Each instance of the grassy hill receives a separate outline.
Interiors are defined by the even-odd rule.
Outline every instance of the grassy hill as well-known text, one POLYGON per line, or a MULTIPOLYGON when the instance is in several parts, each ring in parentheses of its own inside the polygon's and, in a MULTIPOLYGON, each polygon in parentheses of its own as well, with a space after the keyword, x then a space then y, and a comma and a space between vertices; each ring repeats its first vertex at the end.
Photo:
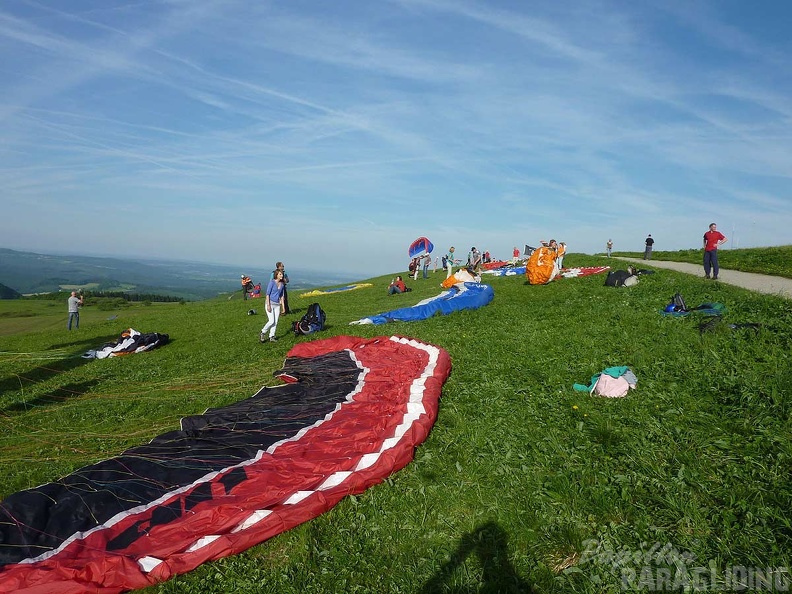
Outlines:
MULTIPOLYGON (((792 278, 792 245, 764 248, 730 249, 728 246, 718 250, 718 258, 720 267, 725 269, 792 278)), ((652 258, 658 260, 702 264, 703 258, 703 249, 690 249, 675 251, 653 251, 652 258)), ((644 252, 613 252, 614 256, 642 258, 644 252)))
MULTIPOLYGON (((389 277, 366 279, 373 287, 307 299, 290 295, 296 313, 281 320, 278 343, 257 342, 264 315, 247 316, 252 303, 222 298, 183 304, 134 305, 112 313, 84 307, 80 331, 66 331, 65 304, 27 301, 0 302, 0 497, 49 481, 178 427, 179 418, 244 399, 264 385, 278 384, 272 377, 293 343, 342 334, 411 336, 447 349, 454 367, 444 387, 437 423, 409 466, 360 496, 347 498, 329 512, 241 554, 212 563, 146 591, 166 593, 291 592, 519 592, 618 592, 646 567, 682 577, 673 561, 685 562, 688 571, 712 567, 721 578, 729 567, 792 567, 792 422, 792 309, 788 301, 661 269, 632 288, 603 287, 604 275, 558 280, 546 286, 526 286, 523 277, 484 278, 495 290, 495 300, 484 308, 416 322, 373 326, 348 326, 351 320, 411 304, 440 292, 441 272, 412 283, 413 293, 386 296, 389 277), (173 342, 157 350, 124 358, 89 362, 79 354, 119 335, 127 327, 170 334, 173 342), (638 378, 638 386, 624 399, 604 399, 573 390, 573 383, 588 383, 592 375, 614 365, 629 365, 638 378), (659 313, 676 291, 691 305, 715 301, 728 307, 722 323, 709 332, 699 331, 699 317, 669 318, 659 313), (295 338, 287 327, 316 299, 328 314, 328 328, 319 335, 295 338), (762 324, 759 330, 728 327, 747 322, 762 324)), ((603 264, 601 258, 570 254, 567 266, 603 264)))
POLYGON ((0 284, 0 299, 16 299, 22 296, 21 294, 9 287, 3 284, 0 284))

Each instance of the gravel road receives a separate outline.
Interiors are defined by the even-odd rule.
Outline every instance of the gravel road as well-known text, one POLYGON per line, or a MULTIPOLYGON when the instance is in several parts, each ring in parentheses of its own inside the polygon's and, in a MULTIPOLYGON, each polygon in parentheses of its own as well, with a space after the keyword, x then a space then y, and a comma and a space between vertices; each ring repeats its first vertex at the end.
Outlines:
MULTIPOLYGON (((792 300, 792 279, 781 277, 764 275, 728 270, 720 268, 718 281, 708 281, 712 282, 720 282, 741 287, 761 293, 778 295, 792 300)), ((618 257, 613 257, 612 260, 621 260, 639 264, 643 267, 665 268, 698 276, 704 278, 703 265, 655 260, 646 261, 642 259, 618 257)))

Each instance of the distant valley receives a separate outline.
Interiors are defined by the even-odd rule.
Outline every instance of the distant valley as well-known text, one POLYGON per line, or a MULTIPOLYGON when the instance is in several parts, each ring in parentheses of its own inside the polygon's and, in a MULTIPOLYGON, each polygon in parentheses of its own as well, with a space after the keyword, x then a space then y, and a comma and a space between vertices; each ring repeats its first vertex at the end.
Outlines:
MULTIPOLYGON (((40 293, 79 289, 95 291, 121 291, 133 293, 168 295, 191 300, 201 300, 240 289, 240 276, 243 272, 265 287, 272 269, 241 268, 237 266, 178 261, 41 254, 0 248, 0 284, 22 294, 40 293)), ((341 284, 358 279, 351 274, 311 271, 286 267, 290 277, 289 287, 293 290, 341 284)))

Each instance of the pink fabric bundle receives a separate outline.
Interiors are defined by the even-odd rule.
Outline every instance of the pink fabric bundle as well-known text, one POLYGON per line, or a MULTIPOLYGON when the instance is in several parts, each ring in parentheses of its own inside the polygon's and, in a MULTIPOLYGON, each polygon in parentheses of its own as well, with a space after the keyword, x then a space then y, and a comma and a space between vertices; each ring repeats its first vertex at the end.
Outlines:
POLYGON ((592 391, 592 394, 613 398, 623 397, 626 396, 630 388, 635 388, 635 384, 630 384, 623 376, 615 378, 607 374, 603 373, 598 379, 592 391))

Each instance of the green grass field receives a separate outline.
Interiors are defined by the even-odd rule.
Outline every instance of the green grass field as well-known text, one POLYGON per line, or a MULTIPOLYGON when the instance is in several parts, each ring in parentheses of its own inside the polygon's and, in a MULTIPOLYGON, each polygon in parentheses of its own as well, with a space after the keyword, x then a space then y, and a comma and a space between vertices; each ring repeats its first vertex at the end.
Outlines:
MULTIPOLYGON (((746 272, 792 278, 792 245, 766 248, 731 249, 728 242, 724 247, 718 250, 718 260, 721 268, 746 272)), ((652 258, 658 260, 702 264, 703 260, 703 249, 691 250, 667 251, 653 251, 652 258)), ((644 252, 613 252, 614 256, 642 258, 644 252)))
MULTIPOLYGON (((80 331, 66 331, 65 303, 0 301, 0 497, 47 482, 178 427, 179 418, 243 399, 269 384, 292 344, 315 337, 293 337, 287 328, 314 299, 328 312, 328 327, 314 339, 344 334, 410 336, 447 349, 454 367, 443 391, 437 423, 409 466, 359 496, 347 498, 329 512, 241 554, 205 565, 145 592, 177 593, 436 592, 621 592, 633 572, 647 565, 680 580, 684 574, 673 562, 683 558, 688 570, 791 567, 792 537, 792 305, 790 301, 660 269, 632 288, 605 288, 603 275, 557 280, 546 286, 526 286, 524 277, 484 277, 495 290, 495 300, 484 308, 416 322, 373 326, 348 326, 351 320, 411 304, 440 292, 441 273, 410 283, 414 292, 387 297, 390 276, 364 280, 374 287, 308 299, 290 296, 295 314, 281 320, 278 343, 259 344, 257 336, 266 316, 246 316, 247 309, 264 304, 233 297, 181 304, 135 305, 113 312, 84 308, 80 331), (155 351, 117 359, 86 361, 79 354, 117 336, 126 328, 170 334, 173 342, 155 351), (638 388, 622 399, 604 399, 573 390, 573 383, 588 383, 592 375, 614 365, 629 365, 638 377, 638 388), (697 314, 677 319, 659 314, 676 291, 692 306, 715 301, 728 307, 722 322, 710 332, 700 333, 697 314), (759 330, 728 327, 740 323, 761 323, 759 330)), ((603 258, 569 254, 566 266, 602 265, 603 258)))

